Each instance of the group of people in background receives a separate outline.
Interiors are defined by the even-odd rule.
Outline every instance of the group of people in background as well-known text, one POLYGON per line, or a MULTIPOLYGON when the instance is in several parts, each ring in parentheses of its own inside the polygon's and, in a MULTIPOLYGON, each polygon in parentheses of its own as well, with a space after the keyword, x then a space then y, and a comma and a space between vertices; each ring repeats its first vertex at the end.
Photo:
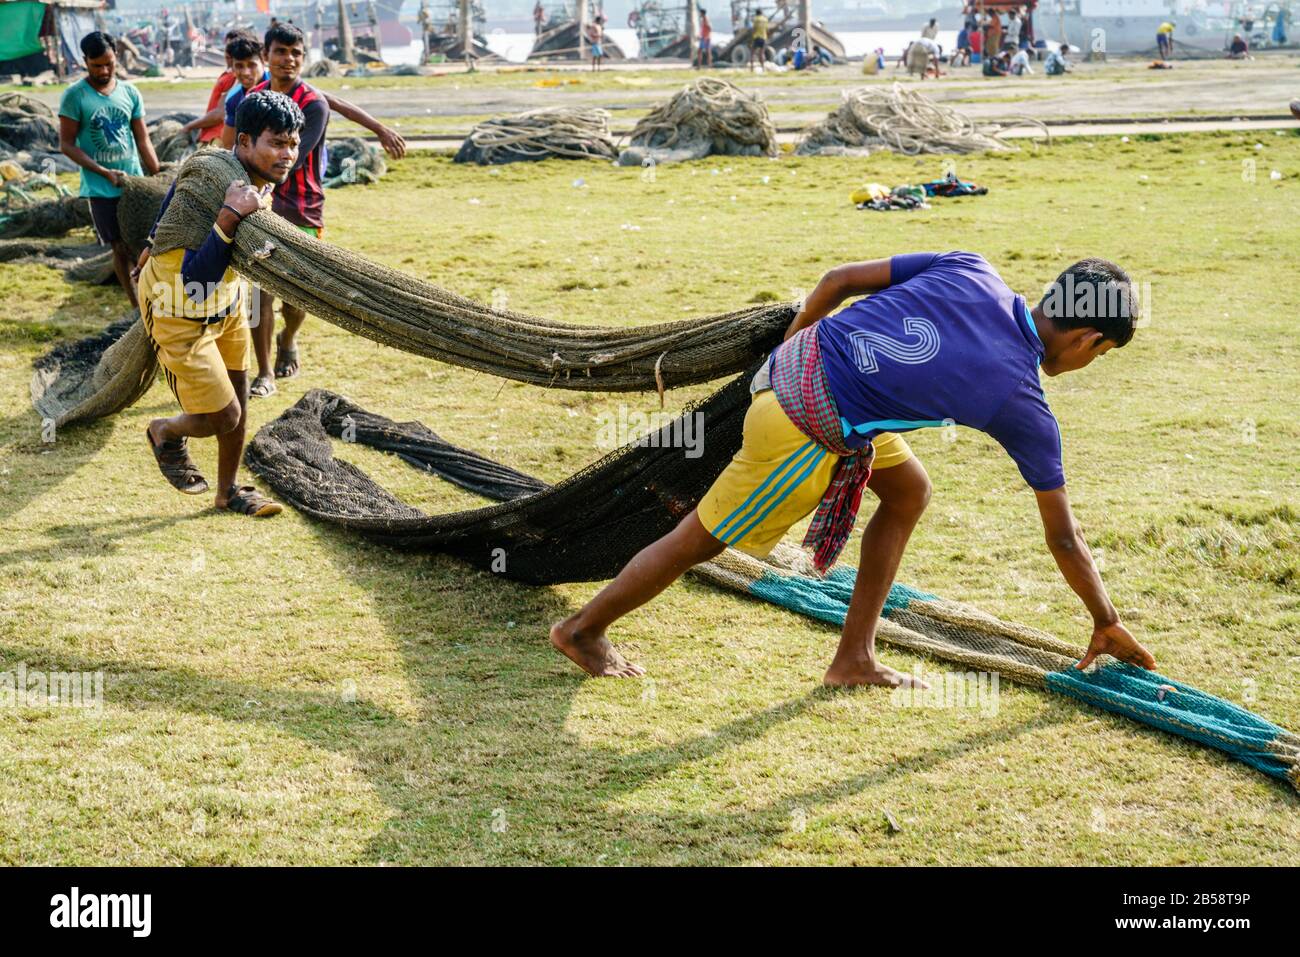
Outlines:
MULTIPOLYGON (((979 61, 985 76, 1020 76, 1033 74, 1033 61, 1047 58, 1043 68, 1048 75, 1062 75, 1070 70, 1068 45, 1062 42, 1057 49, 1048 51, 1045 44, 1036 40, 1031 8, 1009 10, 1005 27, 997 10, 981 12, 973 1, 963 9, 963 25, 957 36, 956 49, 949 61, 952 66, 967 66, 979 61)), ((938 20, 933 18, 922 28, 920 37, 908 44, 900 58, 899 64, 922 76, 941 76, 942 48, 937 42, 938 20)))
POLYGON ((406 154, 404 138, 355 105, 316 89, 301 78, 308 50, 302 30, 290 23, 274 22, 261 39, 246 30, 233 30, 225 36, 226 69, 215 82, 204 114, 184 126, 201 147, 229 149, 243 165, 249 180, 233 183, 207 241, 197 249, 154 249, 155 229, 167 212, 172 194, 169 190, 144 249, 134 259, 119 226, 118 209, 128 177, 157 174, 161 167, 146 128, 144 100, 134 84, 118 78, 115 37, 96 30, 80 40, 88 75, 66 89, 59 104, 60 150, 82 169, 80 194, 89 199, 94 227, 101 243, 112 247, 115 275, 140 316, 183 414, 150 422, 147 441, 165 478, 182 493, 201 494, 209 487, 187 452, 188 437, 216 436, 220 447, 217 507, 259 517, 278 513, 280 506, 234 480, 243 444, 247 399, 274 395, 277 381, 299 373, 297 334, 307 316, 301 308, 282 303, 283 329, 275 335, 274 297, 248 288, 229 266, 233 235, 243 217, 265 206, 306 234, 323 238, 328 122, 335 112, 371 131, 394 159, 406 154), (256 356, 257 375, 248 381, 249 359, 256 356))

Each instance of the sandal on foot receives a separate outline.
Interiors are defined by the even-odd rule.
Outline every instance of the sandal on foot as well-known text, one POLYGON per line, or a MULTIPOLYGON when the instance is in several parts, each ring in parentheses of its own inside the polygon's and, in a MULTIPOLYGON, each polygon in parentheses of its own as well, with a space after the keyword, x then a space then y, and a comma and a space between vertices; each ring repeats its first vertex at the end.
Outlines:
POLYGON ((241 514, 259 518, 269 517, 279 514, 282 510, 282 505, 262 495, 252 486, 245 486, 234 489, 225 509, 241 514))
POLYGON ((274 368, 275 378, 291 378, 297 375, 299 370, 299 356, 297 347, 284 348, 281 343, 283 332, 276 334, 276 356, 274 368))
POLYGON ((188 454, 187 439, 171 440, 156 445, 147 427, 146 437, 162 474, 173 487, 186 494, 200 494, 208 490, 208 484, 188 454))
POLYGON ((273 376, 259 376, 254 379, 249 388, 249 397, 265 398, 275 394, 278 390, 273 376))

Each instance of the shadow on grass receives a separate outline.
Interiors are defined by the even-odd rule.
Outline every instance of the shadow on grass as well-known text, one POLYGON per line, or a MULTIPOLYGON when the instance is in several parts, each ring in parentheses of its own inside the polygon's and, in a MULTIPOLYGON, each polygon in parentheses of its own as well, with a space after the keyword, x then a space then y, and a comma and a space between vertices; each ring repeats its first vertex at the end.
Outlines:
POLYGON ((74 474, 104 448, 113 432, 111 418, 59 431, 53 443, 43 442, 41 418, 29 407, 17 414, 0 421, 0 500, 0 523, 18 513, 30 503, 48 493, 74 474))

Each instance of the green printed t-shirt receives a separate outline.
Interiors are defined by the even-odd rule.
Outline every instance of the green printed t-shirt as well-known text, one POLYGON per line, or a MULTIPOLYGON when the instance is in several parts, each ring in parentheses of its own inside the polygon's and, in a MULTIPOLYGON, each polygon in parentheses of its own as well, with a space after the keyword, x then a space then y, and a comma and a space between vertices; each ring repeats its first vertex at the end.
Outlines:
MULTIPOLYGON (((117 79, 112 93, 100 93, 83 78, 65 91, 60 102, 59 115, 75 120, 80 126, 75 143, 100 165, 136 176, 142 175, 142 168, 130 124, 145 115, 142 97, 133 84, 117 79)), ((110 181, 97 173, 81 169, 80 196, 96 198, 119 197, 122 191, 110 181)))

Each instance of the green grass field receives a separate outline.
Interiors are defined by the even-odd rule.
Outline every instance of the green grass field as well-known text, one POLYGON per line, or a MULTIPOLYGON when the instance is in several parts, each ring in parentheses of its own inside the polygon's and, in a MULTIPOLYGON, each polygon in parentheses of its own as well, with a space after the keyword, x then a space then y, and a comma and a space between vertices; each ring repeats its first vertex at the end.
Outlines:
MULTIPOLYGON (((1291 789, 1221 755, 1106 713, 1004 682, 997 711, 899 709, 884 692, 827 693, 818 684, 838 635, 803 618, 687 580, 621 623, 616 639, 650 674, 646 681, 586 681, 545 642, 546 626, 595 592, 596 584, 532 589, 472 570, 446 557, 389 553, 293 513, 257 525, 171 491, 159 476, 141 435, 148 419, 175 409, 161 384, 128 413, 43 441, 27 395, 30 361, 55 341, 93 331, 122 310, 121 291, 74 286, 44 267, 3 265, 0 278, 0 669, 101 670, 107 675, 102 716, 56 708, 0 710, 0 862, 80 864, 424 863, 1287 864, 1300 843, 1300 801, 1291 789)), ((1121 261, 1150 291, 1151 317, 1131 346, 1045 387, 1063 428, 1071 493, 1118 609, 1166 673, 1300 729, 1300 482, 1297 465, 1300 346, 1295 324, 1295 221, 1300 209, 1300 136, 1264 134, 1067 142, 1039 152, 961 158, 957 171, 992 191, 912 213, 857 212, 847 195, 866 179, 894 184, 940 176, 941 158, 720 160, 642 172, 561 161, 489 171, 415 154, 378 185, 328 194, 329 239, 468 295, 568 321, 627 325, 702 315, 806 290, 833 264, 917 249, 970 248, 986 254, 1015 288, 1032 296, 1072 259, 1095 253, 1121 261)), ((257 428, 311 387, 331 388, 398 420, 419 419, 448 438, 555 481, 597 457, 595 416, 624 402, 651 411, 654 399, 543 391, 395 353, 312 319, 303 334, 304 373, 250 410, 257 428)), ((1090 623, 1043 546, 1032 498, 1009 459, 980 434, 962 430, 951 444, 935 432, 913 436, 936 490, 899 579, 1084 644, 1090 623)), ((427 511, 463 509, 477 500, 375 452, 339 451, 427 511)), ((885 649, 888 664, 939 672, 947 666, 885 649)), ((214 443, 197 442, 199 465, 215 473, 214 443)), ((676 406, 708 393, 703 386, 669 393, 676 406)))

